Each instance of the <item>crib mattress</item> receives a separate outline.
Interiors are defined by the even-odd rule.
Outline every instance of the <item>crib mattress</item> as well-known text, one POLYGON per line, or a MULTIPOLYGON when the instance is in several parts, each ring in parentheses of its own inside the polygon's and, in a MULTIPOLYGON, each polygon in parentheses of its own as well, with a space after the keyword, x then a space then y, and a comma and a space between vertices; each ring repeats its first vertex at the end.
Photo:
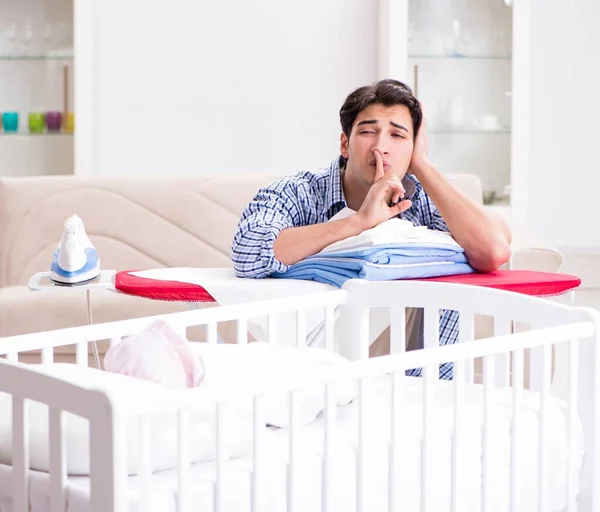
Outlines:
MULTIPOLYGON (((389 403, 391 389, 388 377, 371 382, 367 389, 368 401, 365 427, 368 441, 364 487, 365 511, 388 511, 388 445, 390 428, 389 403)), ((409 511, 420 510, 422 434, 422 403, 423 381, 419 378, 404 379, 403 403, 400 409, 400 443, 395 487, 399 501, 398 510, 409 511)), ((437 512, 450 511, 452 454, 453 391, 451 382, 440 382, 435 393, 428 452, 428 475, 432 492, 428 493, 428 508, 437 512)), ((459 509, 466 512, 481 510, 483 397, 483 386, 471 385, 466 388, 461 444, 458 455, 459 509)), ((336 461, 331 473, 330 502, 333 510, 356 511, 357 478, 358 400, 349 405, 338 408, 333 447, 336 461)), ((492 494, 488 503, 490 512, 509 510, 511 397, 511 389, 500 389, 494 395, 489 482, 492 494)), ((320 418, 301 430, 297 446, 301 462, 295 481, 296 511, 305 512, 321 510, 323 435, 324 420, 320 418)), ((521 511, 537 510, 537 475, 539 395, 525 391, 522 413, 519 465, 520 475, 518 493, 521 511)), ((552 398, 548 408, 548 438, 546 463, 550 510, 559 511, 565 508, 567 457, 566 407, 562 401, 552 398)), ((269 462, 263 466, 266 485, 261 510, 272 512, 286 510, 287 473, 286 465, 289 449, 289 430, 282 429, 269 432, 264 446, 269 462)), ((143 504, 138 494, 142 481, 137 476, 128 478, 130 510, 176 512, 177 478, 175 470, 154 474, 152 488, 143 504)), ((251 511, 251 456, 230 461, 225 492, 225 510, 240 512, 251 511)), ((191 470, 190 499, 196 511, 212 511, 214 502, 215 463, 194 464, 191 470)), ((69 477, 67 512, 89 511, 89 479, 85 477, 69 477)), ((32 512, 49 510, 49 475, 32 471, 30 490, 30 505, 32 512)), ((0 512, 11 512, 11 467, 0 465, 0 512)), ((583 433, 578 424, 575 443, 579 470, 583 459, 583 433)))

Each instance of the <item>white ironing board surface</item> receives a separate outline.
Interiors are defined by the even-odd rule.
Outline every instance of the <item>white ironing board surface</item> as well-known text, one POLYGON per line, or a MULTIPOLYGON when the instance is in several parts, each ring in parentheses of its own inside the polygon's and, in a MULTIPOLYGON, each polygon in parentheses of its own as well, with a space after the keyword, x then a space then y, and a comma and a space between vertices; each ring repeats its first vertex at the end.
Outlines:
POLYGON ((114 277, 117 271, 113 270, 101 270, 99 275, 94 279, 86 282, 73 284, 63 284, 52 281, 50 277, 51 273, 50 271, 38 272, 31 277, 28 283, 29 289, 33 291, 45 291, 60 288, 73 288, 84 289, 99 288, 114 289, 114 277))

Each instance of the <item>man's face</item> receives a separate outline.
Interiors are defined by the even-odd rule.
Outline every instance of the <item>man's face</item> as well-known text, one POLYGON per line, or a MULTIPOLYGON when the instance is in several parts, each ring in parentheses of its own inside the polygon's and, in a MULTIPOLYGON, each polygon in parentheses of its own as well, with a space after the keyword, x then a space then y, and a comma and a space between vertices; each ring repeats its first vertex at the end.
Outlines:
POLYGON ((382 156, 385 172, 392 172, 402 179, 407 172, 412 156, 414 143, 412 119, 408 107, 401 105, 386 107, 380 104, 372 104, 359 113, 354 122, 349 140, 342 132, 341 141, 341 154, 348 160, 346 169, 348 173, 352 173, 356 179, 368 186, 373 184, 376 168, 376 163, 374 150, 378 150, 382 156))

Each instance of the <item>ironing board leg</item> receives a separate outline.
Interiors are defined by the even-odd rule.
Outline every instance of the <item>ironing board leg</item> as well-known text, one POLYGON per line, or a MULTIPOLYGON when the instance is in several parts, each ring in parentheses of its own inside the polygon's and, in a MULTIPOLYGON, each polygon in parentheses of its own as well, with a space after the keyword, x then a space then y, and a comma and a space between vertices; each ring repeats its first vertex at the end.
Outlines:
MULTIPOLYGON (((566 399, 568 395, 569 383, 566 377, 569 373, 568 369, 569 349, 567 343, 557 344, 553 346, 553 367, 552 394, 566 399), (556 375, 561 375, 565 376, 560 380, 556 380, 556 375), (563 371, 557 371, 557 367, 561 367, 563 371)), ((564 295, 559 297, 559 301, 570 306, 575 306, 575 294, 576 290, 572 289, 564 295)))
MULTIPOLYGON (((541 391, 540 383, 542 363, 541 349, 530 349, 530 363, 529 374, 530 384, 529 388, 533 391, 541 391)), ((562 364, 568 357, 565 351, 566 347, 562 345, 557 345, 553 347, 553 365, 562 364)), ((571 306, 575 306, 575 288, 563 294, 553 298, 557 302, 571 306)), ((555 391, 566 386, 566 383, 559 383, 554 380, 552 386, 555 391)))

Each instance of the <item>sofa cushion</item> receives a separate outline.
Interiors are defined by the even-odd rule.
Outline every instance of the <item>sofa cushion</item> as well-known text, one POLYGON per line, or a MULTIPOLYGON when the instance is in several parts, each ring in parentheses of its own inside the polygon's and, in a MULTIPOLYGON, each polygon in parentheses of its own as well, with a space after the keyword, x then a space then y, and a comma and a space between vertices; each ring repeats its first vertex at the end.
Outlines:
POLYGON ((34 273, 48 269, 55 249, 61 237, 65 219, 75 213, 82 218, 88 235, 98 250, 102 268, 121 270, 184 266, 207 267, 230 266, 230 250, 240 214, 245 206, 260 188, 275 177, 266 175, 213 175, 196 178, 83 178, 70 176, 0 179, 0 287, 25 284, 34 273))

